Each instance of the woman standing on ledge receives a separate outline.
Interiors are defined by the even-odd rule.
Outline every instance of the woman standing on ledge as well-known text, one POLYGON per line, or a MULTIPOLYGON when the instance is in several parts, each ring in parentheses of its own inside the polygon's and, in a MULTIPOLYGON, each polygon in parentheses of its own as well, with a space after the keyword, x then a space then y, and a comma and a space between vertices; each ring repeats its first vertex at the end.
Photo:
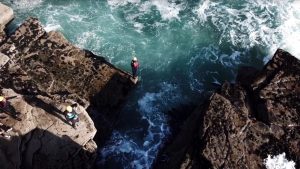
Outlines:
POLYGON ((139 66, 139 65, 138 61, 136 57, 133 57, 132 61, 131 62, 132 74, 133 78, 137 78, 137 73, 139 66))

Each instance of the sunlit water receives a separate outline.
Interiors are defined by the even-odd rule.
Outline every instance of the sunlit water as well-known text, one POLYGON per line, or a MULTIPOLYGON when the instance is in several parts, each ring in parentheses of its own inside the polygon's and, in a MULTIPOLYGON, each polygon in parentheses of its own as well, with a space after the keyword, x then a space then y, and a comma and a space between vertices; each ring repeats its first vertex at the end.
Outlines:
POLYGON ((97 164, 99 168, 128 168, 150 168, 159 148, 170 132, 167 122, 168 117, 166 113, 170 108, 178 106, 182 103, 199 102, 205 94, 213 90, 212 83, 220 83, 224 81, 234 81, 239 66, 248 65, 259 68, 273 55, 277 48, 284 48, 296 56, 300 56, 300 6, 297 1, 277 0, 233 0, 229 1, 215 0, 96 0, 1 0, 14 9, 16 17, 9 30, 12 30, 29 16, 37 16, 48 31, 55 30, 62 32, 68 40, 79 47, 88 49, 96 54, 104 56, 107 60, 125 70, 130 71, 130 60, 134 54, 140 59, 141 68, 139 72, 140 82, 136 89, 131 93, 129 98, 121 112, 121 117, 111 138, 103 149, 99 150, 99 158, 97 164))

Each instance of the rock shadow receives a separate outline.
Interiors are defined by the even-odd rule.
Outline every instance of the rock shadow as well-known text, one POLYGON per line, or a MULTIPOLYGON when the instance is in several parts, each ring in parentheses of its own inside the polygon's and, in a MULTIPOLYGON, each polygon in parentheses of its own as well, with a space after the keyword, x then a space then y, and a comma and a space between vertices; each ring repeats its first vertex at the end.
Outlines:
POLYGON ((0 114, 3 113, 8 115, 14 119, 20 121, 21 121, 20 115, 21 115, 20 113, 16 111, 14 107, 10 105, 10 104, 9 102, 6 108, 0 108, 0 114))
POLYGON ((250 118, 256 118, 256 120, 260 121, 266 124, 269 124, 269 120, 268 111, 265 105, 265 101, 259 97, 259 90, 253 91, 251 85, 260 72, 259 70, 253 67, 247 66, 240 66, 238 72, 236 79, 237 83, 238 83, 246 90, 247 94, 246 102, 248 103, 249 115, 250 118))
POLYGON ((45 112, 50 114, 56 117, 65 123, 69 125, 71 125, 64 117, 64 113, 60 110, 54 106, 48 103, 47 103, 40 99, 36 97, 24 97, 24 100, 33 107, 38 107, 44 110, 45 110, 45 112))
POLYGON ((101 90, 100 92, 95 95, 91 98, 91 104, 87 109, 95 123, 95 126, 99 132, 97 132, 95 141, 100 148, 110 135, 116 122, 117 122, 119 115, 119 111, 125 103, 129 92, 134 86, 130 79, 131 76, 129 75, 124 76, 117 72, 111 78, 107 83, 101 90))
POLYGON ((204 117, 204 111, 207 107, 208 103, 205 100, 202 105, 198 106, 194 105, 195 104, 182 105, 176 108, 174 108, 168 112, 170 118, 168 122, 171 128, 172 134, 168 137, 166 141, 162 147, 159 151, 157 156, 152 166, 153 169, 171 169, 180 168, 181 163, 183 168, 189 168, 193 165, 193 168, 199 168, 208 169, 212 168, 211 163, 201 154, 201 150, 203 150, 205 144, 203 142, 198 136, 202 134, 196 132, 203 123, 204 117))
MULTIPOLYGON (((17 112, 13 106, 11 105, 10 100, 15 98, 18 96, 12 96, 10 97, 6 97, 6 101, 7 101, 6 107, 2 108, 4 107, 0 107, 0 114, 3 113, 7 115, 16 120, 21 121, 20 114, 20 112, 17 112)), ((1 118, 6 118, 4 117, 0 117, 1 118)))
POLYGON ((8 139, 0 136, 0 157, 1 169, 9 169, 13 168, 28 169, 87 169, 92 167, 95 156, 95 152, 90 152, 83 149, 83 147, 75 142, 69 137, 65 135, 60 137, 48 131, 37 128, 23 136, 12 136, 8 139))

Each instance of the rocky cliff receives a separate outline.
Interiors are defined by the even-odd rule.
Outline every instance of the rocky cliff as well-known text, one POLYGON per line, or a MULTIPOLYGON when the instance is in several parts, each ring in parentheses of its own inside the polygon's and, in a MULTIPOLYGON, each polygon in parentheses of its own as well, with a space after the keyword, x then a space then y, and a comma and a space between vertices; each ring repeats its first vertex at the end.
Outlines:
POLYGON ((29 18, 10 36, 4 38, 0 45, 0 94, 7 98, 9 105, 7 109, 0 111, 0 157, 1 169, 25 168, 32 169, 36 168, 40 169, 79 168, 77 169, 91 168, 95 159, 95 155, 97 146, 93 140, 97 130, 97 141, 101 144, 110 133, 112 127, 118 116, 117 110, 125 99, 128 92, 134 85, 129 74, 113 66, 102 57, 96 56, 91 52, 77 48, 66 40, 60 32, 46 32, 39 21, 35 18, 29 18), (63 113, 67 104, 77 104, 76 111, 79 115, 80 121, 76 129, 72 128, 65 118, 63 113), (86 110, 93 116, 93 122, 86 110))
POLYGON ((269 155, 277 155, 282 153, 286 153, 288 159, 293 160, 296 164, 296 168, 300 168, 300 79, 300 61, 288 53, 279 49, 261 71, 258 71, 253 68, 245 67, 240 70, 235 84, 224 83, 218 92, 214 93, 205 103, 197 108, 183 124, 180 131, 177 135, 161 152, 153 168, 176 169, 176 168, 185 169, 196 169, 205 168, 222 169, 220 168, 235 169, 245 168, 254 169, 265 168, 263 160, 269 155))
POLYGON ((6 35, 4 31, 5 27, 5 25, 6 25, 14 18, 14 14, 12 9, 5 5, 1 3, 0 4, 0 43, 5 39, 6 35))

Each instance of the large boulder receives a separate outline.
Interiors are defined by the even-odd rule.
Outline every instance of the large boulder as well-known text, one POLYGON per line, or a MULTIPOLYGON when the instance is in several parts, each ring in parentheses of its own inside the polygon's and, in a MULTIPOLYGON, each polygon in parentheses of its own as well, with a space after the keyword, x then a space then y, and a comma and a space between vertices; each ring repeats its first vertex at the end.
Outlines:
POLYGON ((6 26, 4 25, 8 24, 14 17, 14 14, 12 8, 9 7, 1 3, 0 4, 0 25, 6 26))
POLYGON ((10 36, 0 45, 1 62, 0 73, 0 94, 7 97, 10 105, 8 110, 1 110, 0 127, 0 157, 1 169, 24 168, 42 169, 91 168, 95 159, 97 145, 93 140, 97 130, 98 138, 97 143, 102 143, 109 135, 118 116, 118 109, 126 97, 129 91, 134 85, 130 74, 119 69, 108 62, 102 57, 97 56, 90 52, 76 47, 67 41, 60 32, 46 32, 39 21, 35 18, 29 18, 10 36), (63 113, 67 104, 77 105, 76 109, 80 120, 76 130, 66 121, 63 113), (87 112, 88 109, 99 125, 95 125, 87 112))
POLYGON ((253 73, 239 74, 235 84, 224 83, 219 92, 214 93, 208 100, 208 103, 194 111, 191 116, 182 127, 182 132, 168 145, 164 149, 160 154, 154 168, 170 168, 174 169, 179 168, 183 169, 200 168, 212 168, 216 169, 227 168, 235 169, 244 168, 254 169, 265 168, 264 161, 268 155, 275 155, 286 153, 288 158, 296 163, 296 168, 300 168, 300 153, 299 149, 300 145, 300 82, 300 61, 288 53, 279 49, 272 58, 260 72, 249 68, 244 68, 243 71, 248 70, 253 73))
POLYGON ((5 5, 0 2, 0 43, 4 40, 5 36, 5 34, 4 29, 6 24, 7 25, 12 19, 13 21, 14 15, 13 10, 9 7, 5 5))
POLYGON ((99 99, 98 103, 94 98, 94 101, 101 106, 109 100, 113 101, 111 107, 118 105, 120 100, 124 99, 125 94, 133 85, 129 74, 118 69, 106 61, 103 57, 97 56, 88 51, 77 48, 66 40, 61 33, 55 32, 46 33, 38 20, 34 18, 30 18, 23 23, 5 42, 0 48, 0 52, 8 56, 11 60, 10 64, 0 71, 5 75, 1 79, 2 86, 8 86, 17 91, 21 91, 33 94, 36 93, 42 93, 50 95, 60 95, 64 94, 75 99, 87 108, 90 102, 96 94, 103 93, 104 89, 108 88, 110 84, 114 84, 114 90, 110 93, 115 93, 116 96, 113 100, 108 97, 99 99))
POLYGON ((93 122, 83 107, 79 105, 76 107, 76 111, 79 115, 80 120, 76 130, 65 120, 64 113, 66 105, 57 103, 56 101, 40 95, 32 96, 21 95, 16 93, 11 89, 2 89, 1 93, 6 96, 14 96, 8 100, 10 104, 6 112, 2 110, 0 124, 6 126, 11 127, 11 130, 8 130, 0 135, 0 159, 1 163, 6 164, 0 167, 4 169, 23 168, 80 168, 83 164, 86 168, 90 168, 89 161, 95 160, 95 152, 97 147, 93 140, 97 130, 96 129, 93 122), (81 164, 76 167, 72 167, 72 164, 79 160, 80 151, 90 154, 90 158, 85 161, 81 161, 81 164), (93 149, 84 149, 89 144, 93 145, 93 149))

